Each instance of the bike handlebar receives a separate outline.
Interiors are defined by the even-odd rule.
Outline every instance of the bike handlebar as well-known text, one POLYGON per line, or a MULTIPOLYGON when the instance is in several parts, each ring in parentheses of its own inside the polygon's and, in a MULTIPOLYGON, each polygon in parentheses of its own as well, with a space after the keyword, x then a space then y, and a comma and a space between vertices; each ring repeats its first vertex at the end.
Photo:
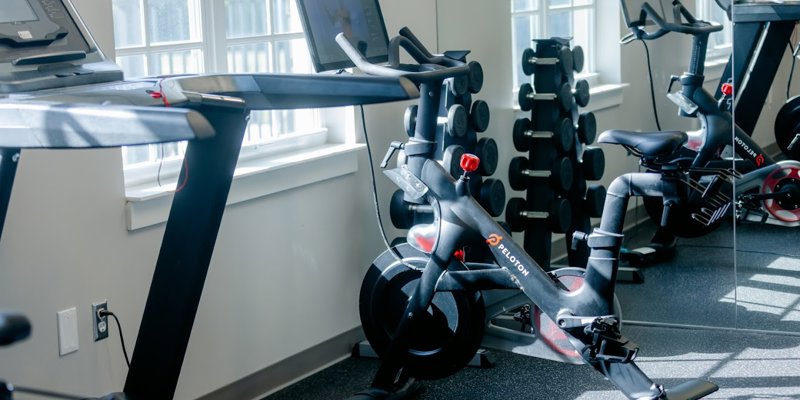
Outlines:
POLYGON ((389 67, 382 66, 371 63, 358 51, 342 33, 336 35, 336 41, 345 53, 358 68, 369 75, 392 77, 404 77, 418 84, 440 82, 446 79, 467 75, 470 67, 464 62, 442 55, 432 55, 408 28, 403 28, 400 33, 401 35, 391 40, 388 47, 389 55, 389 67), (404 65, 400 63, 400 50, 401 46, 418 64, 416 65, 404 65))
POLYGON ((647 2, 642 5, 638 20, 628 22, 628 26, 635 38, 645 40, 655 40, 665 35, 670 32, 682 33, 692 35, 704 35, 723 30, 723 26, 717 23, 700 20, 698 19, 678 1, 672 1, 673 9, 674 22, 669 22, 661 15, 647 2), (659 29, 651 33, 642 28, 648 20, 653 22, 659 29))

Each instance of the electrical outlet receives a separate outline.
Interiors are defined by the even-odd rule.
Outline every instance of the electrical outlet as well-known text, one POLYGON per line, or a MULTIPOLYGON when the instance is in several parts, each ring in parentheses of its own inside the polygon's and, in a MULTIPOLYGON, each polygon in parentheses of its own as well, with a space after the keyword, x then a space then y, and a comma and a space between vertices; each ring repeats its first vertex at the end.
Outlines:
POLYGON ((104 339, 108 337, 108 315, 99 315, 100 311, 108 311, 107 300, 103 300, 103 301, 92 304, 92 311, 93 333, 94 341, 98 341, 104 339))

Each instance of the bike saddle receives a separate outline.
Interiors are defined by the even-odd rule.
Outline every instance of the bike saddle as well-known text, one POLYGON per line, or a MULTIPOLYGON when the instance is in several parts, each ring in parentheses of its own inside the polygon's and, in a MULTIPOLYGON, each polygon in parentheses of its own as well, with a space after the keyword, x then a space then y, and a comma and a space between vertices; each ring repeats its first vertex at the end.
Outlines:
POLYGON ((644 132, 620 130, 609 130, 604 132, 598 137, 597 142, 601 143, 620 144, 640 156, 651 157, 657 157, 671 154, 688 142, 688 137, 687 133, 680 131, 662 131, 644 132))
POLYGON ((31 325, 27 318, 20 314, 10 313, 0 313, 0 346, 5 346, 24 339, 30 335, 31 329, 31 325))

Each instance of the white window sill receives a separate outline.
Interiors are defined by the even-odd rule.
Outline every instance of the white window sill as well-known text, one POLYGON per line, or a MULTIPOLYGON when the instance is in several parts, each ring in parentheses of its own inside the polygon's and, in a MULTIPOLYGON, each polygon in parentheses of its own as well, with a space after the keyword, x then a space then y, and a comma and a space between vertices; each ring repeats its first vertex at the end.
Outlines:
MULTIPOLYGON (((329 144, 320 147, 246 161, 237 165, 227 205, 235 204, 291 189, 356 172, 357 168, 359 151, 365 147, 363 144, 329 144)), ((166 222, 172 202, 175 183, 158 187, 150 185, 128 188, 126 192, 126 217, 128 230, 135 230, 166 222)))
POLYGON ((728 57, 718 57, 706 61, 705 66, 705 73, 706 81, 717 81, 721 79, 729 60, 728 57))
MULTIPOLYGON (((580 108, 581 112, 594 112, 610 108, 616 107, 621 105, 623 101, 623 89, 630 85, 626 83, 622 83, 618 84, 601 84, 590 87, 590 100, 587 107, 580 108)), ((514 100, 513 110, 516 112, 522 112, 518 104, 514 100)))
POLYGON ((623 89, 630 85, 626 83, 622 83, 620 84, 603 84, 592 87, 590 91, 590 100, 588 106, 581 109, 582 112, 595 112, 601 110, 620 106, 623 101, 623 89))

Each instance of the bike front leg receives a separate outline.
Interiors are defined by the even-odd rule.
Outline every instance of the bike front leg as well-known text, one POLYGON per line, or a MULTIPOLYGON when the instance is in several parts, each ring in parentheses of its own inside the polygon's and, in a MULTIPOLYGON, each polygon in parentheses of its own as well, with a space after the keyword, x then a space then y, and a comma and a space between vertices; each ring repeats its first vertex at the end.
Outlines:
MULTIPOLYGON (((414 289, 402 316, 394 332, 391 343, 383 358, 383 362, 372 382, 372 387, 387 391, 391 391, 398 386, 402 386, 404 378, 402 371, 406 363, 411 335, 414 331, 416 323, 426 317, 427 311, 433 300, 437 283, 446 270, 451 258, 461 239, 461 234, 440 235, 433 253, 428 260, 417 285, 414 289)), ((441 229, 445 228, 446 222, 441 221, 441 229)))

